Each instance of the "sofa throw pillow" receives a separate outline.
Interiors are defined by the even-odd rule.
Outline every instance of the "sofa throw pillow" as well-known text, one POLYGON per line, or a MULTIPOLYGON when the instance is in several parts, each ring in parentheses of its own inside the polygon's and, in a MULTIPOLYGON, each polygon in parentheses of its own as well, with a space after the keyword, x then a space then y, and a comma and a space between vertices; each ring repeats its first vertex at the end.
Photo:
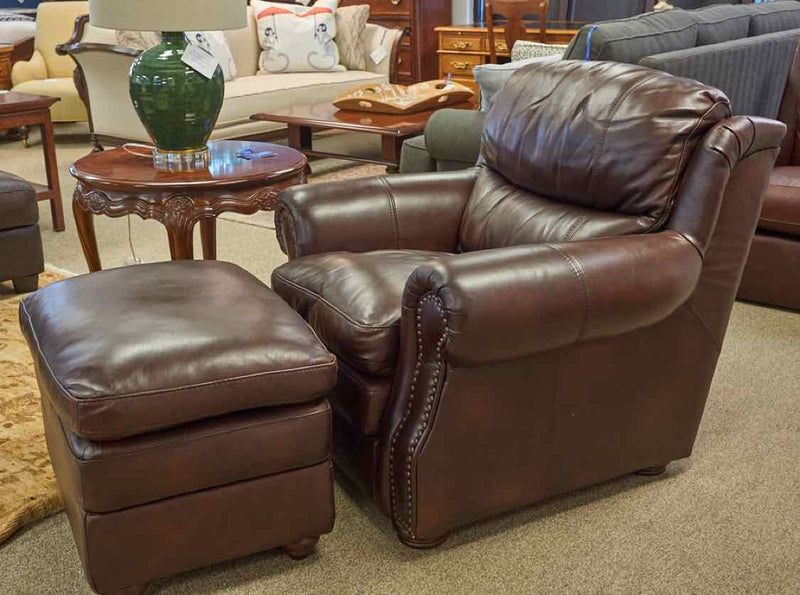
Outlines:
POLYGON ((260 45, 263 50, 259 61, 261 73, 270 74, 293 72, 307 72, 341 70, 338 46, 334 40, 337 34, 335 13, 337 8, 338 0, 317 0, 313 6, 305 6, 253 0, 251 4, 256 18, 260 45))
POLYGON ((339 49, 341 64, 349 70, 367 71, 366 40, 366 28, 370 13, 370 5, 357 5, 340 8, 336 11, 336 25, 337 31, 336 42, 339 49))
POLYGON ((193 44, 198 45, 211 54, 219 63, 223 73, 225 81, 231 81, 235 79, 237 75, 236 67, 234 59, 226 38, 223 31, 187 31, 185 34, 189 42, 193 44))
POLYGON ((512 48, 511 59, 512 62, 534 58, 553 56, 563 57, 568 46, 566 44, 562 45, 558 44, 548 44, 522 40, 517 40, 512 48))

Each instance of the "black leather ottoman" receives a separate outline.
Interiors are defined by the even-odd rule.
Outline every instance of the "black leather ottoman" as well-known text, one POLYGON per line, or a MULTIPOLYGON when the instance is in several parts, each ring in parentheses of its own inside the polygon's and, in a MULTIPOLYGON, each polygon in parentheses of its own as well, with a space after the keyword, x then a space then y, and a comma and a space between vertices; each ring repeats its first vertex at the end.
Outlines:
POLYGON ((36 193, 32 185, 19 177, 0 171, 0 281, 12 281, 16 291, 20 293, 34 291, 38 286, 38 276, 44 269, 43 250, 38 222, 39 214, 36 193))
POLYGON ((207 261, 180 261, 105 271, 56 283, 26 298, 20 306, 20 323, 33 353, 42 399, 48 447, 87 578, 98 593, 141 593, 149 580, 281 546, 294 558, 310 555, 319 536, 332 530, 334 519, 331 455, 331 414, 325 396, 336 383, 337 363, 298 314, 255 278, 234 265, 207 261))

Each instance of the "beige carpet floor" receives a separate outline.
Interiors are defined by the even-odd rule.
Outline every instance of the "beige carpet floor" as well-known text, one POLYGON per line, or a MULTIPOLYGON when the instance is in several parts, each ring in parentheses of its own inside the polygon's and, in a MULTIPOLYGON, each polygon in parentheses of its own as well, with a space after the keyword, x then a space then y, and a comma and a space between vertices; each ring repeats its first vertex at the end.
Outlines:
MULTIPOLYGON (((299 563, 271 551, 153 583, 149 593, 641 593, 800 593, 800 314, 737 303, 692 459, 673 463, 665 475, 652 479, 630 476, 457 531, 443 547, 422 553, 399 545, 388 522, 341 480, 336 489, 337 520, 334 532, 322 539, 316 555, 299 563)), ((89 593, 63 512, 21 531, 0 548, 0 593, 89 593)), ((268 230, 256 227, 252 237, 233 232, 226 249, 234 262, 255 264, 265 277, 270 263, 283 261, 268 230)), ((75 247, 65 237, 54 241, 46 231, 47 259, 60 264, 76 262, 75 247)), ((143 233, 135 238, 145 251, 149 241, 160 242, 163 235, 143 233)))

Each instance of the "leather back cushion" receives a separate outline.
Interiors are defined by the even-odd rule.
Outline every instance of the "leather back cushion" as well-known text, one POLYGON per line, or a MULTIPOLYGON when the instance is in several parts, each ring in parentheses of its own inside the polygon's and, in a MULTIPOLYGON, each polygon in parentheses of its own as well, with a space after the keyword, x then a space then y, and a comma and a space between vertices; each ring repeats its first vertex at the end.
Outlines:
MULTIPOLYGON (((496 97, 487 119, 483 134, 481 164, 497 172, 507 183, 504 190, 485 184, 477 184, 463 222, 462 249, 475 249, 476 239, 465 232, 473 228, 471 217, 480 215, 490 192, 496 201, 513 194, 515 203, 524 203, 527 190, 530 208, 515 211, 505 225, 519 226, 540 207, 533 198, 547 199, 553 204, 586 209, 581 216, 609 218, 613 215, 632 218, 625 229, 647 231, 660 228, 670 213, 681 176, 697 144, 712 125, 730 116, 730 103, 721 92, 697 82, 636 66, 613 63, 563 61, 533 64, 515 74, 496 97)), ((527 241, 541 241, 549 235, 524 235, 527 241)), ((613 226, 620 225, 620 218, 614 218, 613 226)))
POLYGON ((600 211, 584 207, 562 203, 513 185, 495 171, 483 166, 480 171, 470 200, 465 211, 459 235, 460 249, 464 252, 539 243, 575 241, 594 238, 627 235, 647 232, 652 223, 649 218, 632 216, 600 211))

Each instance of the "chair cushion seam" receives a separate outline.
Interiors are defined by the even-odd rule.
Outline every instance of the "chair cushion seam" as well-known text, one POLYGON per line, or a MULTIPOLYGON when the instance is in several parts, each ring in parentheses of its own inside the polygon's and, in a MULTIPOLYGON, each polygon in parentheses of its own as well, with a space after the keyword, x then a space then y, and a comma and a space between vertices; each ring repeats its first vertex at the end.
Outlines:
POLYGON ((362 322, 356 320, 333 304, 324 297, 318 293, 308 289, 288 279, 277 272, 274 272, 273 275, 292 287, 319 301, 354 325, 365 331, 387 329, 395 328, 399 325, 399 321, 395 323, 379 325, 373 325, 362 322))

